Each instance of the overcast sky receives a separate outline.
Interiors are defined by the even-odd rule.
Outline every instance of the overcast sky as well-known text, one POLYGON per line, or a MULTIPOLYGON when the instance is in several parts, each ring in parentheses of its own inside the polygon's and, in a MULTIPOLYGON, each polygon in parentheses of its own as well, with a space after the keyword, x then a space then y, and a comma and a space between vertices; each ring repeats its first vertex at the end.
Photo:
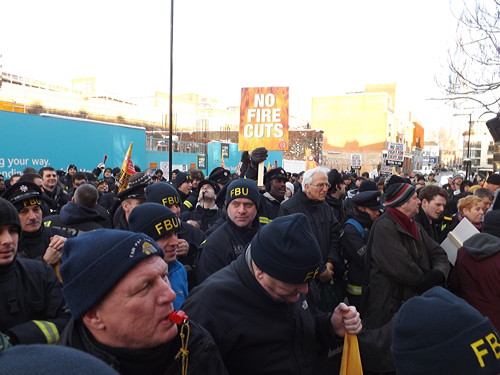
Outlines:
MULTIPOLYGON (((309 119, 312 97, 334 95, 363 90, 365 84, 396 82, 402 100, 400 104, 412 109, 428 130, 438 125, 447 109, 425 99, 440 95, 434 82, 435 76, 445 72, 447 50, 454 44, 456 22, 451 14, 448 0, 362 0, 356 1, 318 0, 176 0, 174 11, 174 94, 194 92, 218 99, 224 105, 239 105, 241 87, 286 86, 290 87, 290 115, 309 119)), ((97 76, 107 91, 128 96, 145 96, 157 90, 169 92, 170 1, 144 0, 140 2, 125 0, 18 0, 2 3, 2 19, 0 23, 0 52, 4 71, 65 84, 73 77, 97 76)))

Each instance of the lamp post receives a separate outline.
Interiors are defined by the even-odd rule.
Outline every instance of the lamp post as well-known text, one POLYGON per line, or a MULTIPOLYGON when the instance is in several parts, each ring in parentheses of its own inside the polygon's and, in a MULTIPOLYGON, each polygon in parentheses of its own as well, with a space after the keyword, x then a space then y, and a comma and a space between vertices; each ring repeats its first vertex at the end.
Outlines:
POLYGON ((470 114, 455 114, 452 116, 469 116, 468 138, 467 145, 467 158, 463 160, 464 164, 465 164, 466 170, 465 180, 467 180, 469 175, 471 166, 470 149, 471 132, 472 120, 472 113, 468 113, 470 114))

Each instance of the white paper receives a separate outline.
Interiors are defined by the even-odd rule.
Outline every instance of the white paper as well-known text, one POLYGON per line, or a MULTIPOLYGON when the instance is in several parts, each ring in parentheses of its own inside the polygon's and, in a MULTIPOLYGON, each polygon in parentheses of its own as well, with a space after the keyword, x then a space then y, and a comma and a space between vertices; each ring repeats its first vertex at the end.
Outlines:
POLYGON ((457 254, 458 249, 463 246, 463 242, 475 234, 479 232, 475 226, 466 218, 463 218, 454 230, 448 234, 447 238, 441 243, 441 247, 445 250, 448 256, 449 261, 454 265, 456 260, 457 254), (459 247, 458 248, 456 242, 458 242, 459 247), (454 242, 451 238, 454 238, 454 242))

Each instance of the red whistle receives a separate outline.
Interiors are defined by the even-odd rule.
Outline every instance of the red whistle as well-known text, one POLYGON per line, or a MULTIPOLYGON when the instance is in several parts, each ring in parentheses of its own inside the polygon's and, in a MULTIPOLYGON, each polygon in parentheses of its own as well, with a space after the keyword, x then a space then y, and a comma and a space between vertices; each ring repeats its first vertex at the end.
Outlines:
POLYGON ((187 315, 184 311, 180 310, 176 311, 174 311, 168 315, 168 319, 178 325, 179 325, 188 320, 189 319, 187 315))

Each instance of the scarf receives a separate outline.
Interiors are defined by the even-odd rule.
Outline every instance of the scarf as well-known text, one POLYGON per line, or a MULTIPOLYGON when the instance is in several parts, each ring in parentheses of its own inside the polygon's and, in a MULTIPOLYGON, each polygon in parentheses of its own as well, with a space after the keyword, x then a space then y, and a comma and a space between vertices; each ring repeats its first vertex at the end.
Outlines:
POLYGON ((402 226, 405 230, 417 240, 418 240, 418 233, 416 224, 414 220, 410 218, 405 214, 393 207, 386 207, 387 212, 402 226))

